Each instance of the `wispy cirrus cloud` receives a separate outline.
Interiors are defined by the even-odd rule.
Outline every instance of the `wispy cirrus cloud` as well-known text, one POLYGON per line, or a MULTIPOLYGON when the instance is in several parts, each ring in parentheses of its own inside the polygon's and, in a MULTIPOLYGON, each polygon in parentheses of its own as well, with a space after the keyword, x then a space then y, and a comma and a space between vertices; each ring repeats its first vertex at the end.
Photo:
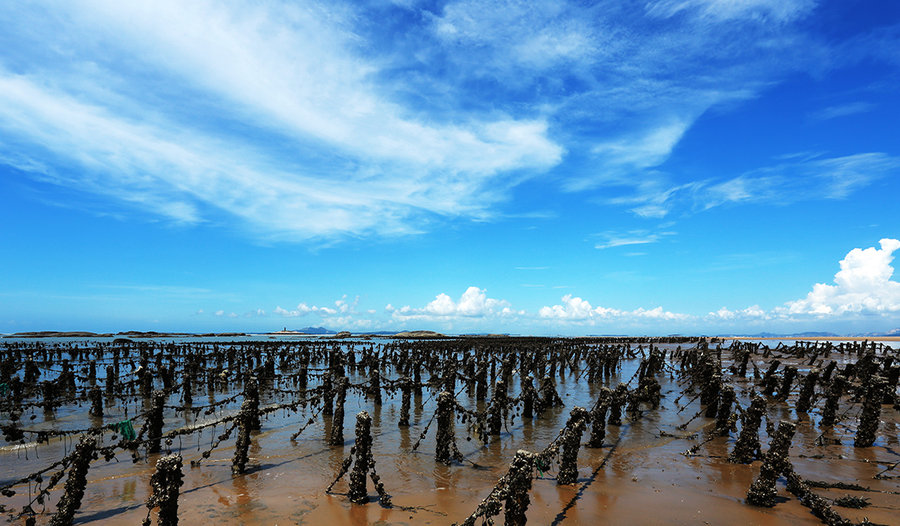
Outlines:
POLYGON ((872 111, 876 107, 873 103, 862 101, 858 101, 826 107, 811 114, 811 117, 816 120, 828 120, 872 111))
POLYGON ((664 17, 669 17, 688 12, 693 12, 707 18, 718 20, 725 20, 739 18, 750 18, 767 19, 779 22, 787 22, 807 15, 817 3, 815 0, 791 1, 787 2, 778 0, 656 0, 648 3, 648 11, 653 14, 664 17))
POLYGON ((838 157, 823 157, 817 154, 788 159, 774 165, 750 171, 729 179, 711 179, 696 181, 668 187, 656 181, 646 183, 634 194, 609 199, 608 203, 630 206, 633 213, 645 217, 665 217, 673 209, 697 212, 728 204, 749 203, 763 203, 781 205, 812 199, 841 199, 881 178, 888 177, 900 170, 900 158, 880 152, 870 152, 838 157))
POLYGON ((606 249, 627 246, 643 245, 656 243, 665 237, 675 235, 675 232, 669 231, 652 232, 647 230, 638 229, 625 232, 618 232, 610 231, 598 235, 604 240, 594 246, 598 249, 606 249))
POLYGON ((480 215, 502 193, 508 171, 543 170, 559 162, 562 148, 547 137, 547 122, 540 118, 521 118, 503 113, 458 115, 454 120, 436 120, 394 102, 389 92, 372 79, 378 64, 364 56, 352 28, 353 14, 346 7, 275 2, 263 5, 211 2, 162 2, 149 6, 111 2, 7 4, 0 12, 0 23, 9 30, 2 39, 7 52, 0 62, 0 132, 16 168, 44 181, 99 194, 187 224, 222 216, 264 233, 293 239, 363 233, 391 234, 417 231, 409 219, 424 215, 480 215), (44 9, 56 10, 55 16, 43 17, 44 9))
MULTIPOLYGON (((697 120, 711 109, 751 99, 789 73, 872 55, 876 40, 886 60, 894 38, 890 32, 858 39, 837 53, 798 24, 817 6, 813 0, 677 0, 589 5, 580 2, 455 0, 436 7, 416 3, 298 2, 161 1, 148 4, 92 0, 7 2, 0 9, 0 162, 40 181, 101 197, 125 210, 138 209, 188 226, 204 222, 234 226, 268 238, 294 240, 419 233, 443 218, 489 219, 500 215, 494 208, 520 182, 557 169, 552 180, 566 190, 612 189, 640 217, 663 218, 682 195, 694 195, 708 203, 743 202, 779 191, 793 175, 755 173, 728 180, 670 183, 660 169, 697 120), (623 187, 635 195, 621 197, 623 187)), ((864 182, 857 172, 842 188, 833 180, 834 195, 845 195, 864 182)), ((853 105, 822 110, 832 117, 864 109, 853 105)))

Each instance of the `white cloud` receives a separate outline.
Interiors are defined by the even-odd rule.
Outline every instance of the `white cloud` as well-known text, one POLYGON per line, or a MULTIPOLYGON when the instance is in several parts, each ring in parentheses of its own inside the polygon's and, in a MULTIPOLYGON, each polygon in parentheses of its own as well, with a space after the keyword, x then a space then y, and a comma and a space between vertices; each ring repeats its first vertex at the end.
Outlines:
POLYGON ((691 122, 684 120, 676 119, 671 122, 664 123, 648 130, 642 130, 639 136, 626 137, 609 142, 595 145, 592 151, 610 164, 627 166, 633 168, 641 169, 656 166, 665 160, 686 131, 691 122))
POLYGON ((430 320, 445 320, 457 318, 483 318, 499 316, 505 316, 524 315, 524 311, 514 311, 508 301, 500 299, 488 298, 486 291, 471 285, 460 297, 458 301, 454 301, 447 293, 440 293, 423 308, 416 308, 405 306, 398 309, 389 304, 384 309, 391 313, 393 318, 399 320, 421 319, 430 320))
POLYGON ((711 312, 707 315, 707 319, 716 320, 726 320, 730 321, 739 320, 752 320, 771 319, 771 315, 757 305, 753 305, 744 309, 736 310, 730 310, 724 306, 715 312, 711 312))
POLYGON ((347 297, 349 296, 345 295, 340 299, 335 301, 335 306, 338 312, 343 314, 352 313, 356 313, 356 309, 358 305, 360 297, 356 296, 352 301, 348 302, 347 297))
MULTIPOLYGON (((305 302, 300 302, 295 308, 290 310, 277 306, 273 311, 274 314, 284 317, 302 317, 309 314, 315 314, 323 318, 329 318, 335 322, 346 322, 350 320, 353 315, 357 314, 357 308, 359 301, 359 296, 356 296, 352 301, 348 301, 348 296, 344 295, 334 302, 334 307, 324 306, 310 305, 305 302)), ((259 309, 264 314, 265 310, 259 309)))
POLYGON ((372 232, 386 234, 416 231, 409 218, 424 213, 479 216, 510 182, 503 173, 513 170, 541 170, 559 162, 563 149, 548 138, 547 122, 540 118, 517 118, 497 111, 489 115, 462 115, 454 121, 431 118, 395 102, 375 80, 378 63, 363 56, 351 24, 355 17, 338 6, 276 4, 250 5, 165 1, 148 4, 75 0, 56 4, 57 16, 43 16, 41 2, 0 8, 0 20, 17 20, 10 62, 18 62, 16 73, 0 64, 0 136, 20 153, 16 166, 46 181, 104 195, 187 224, 207 220, 218 210, 252 229, 290 239, 372 232))
POLYGON ((873 110, 876 106, 870 102, 860 101, 826 107, 813 113, 812 118, 819 120, 826 120, 853 115, 866 112, 873 110))
POLYGON ((330 307, 309 305, 304 302, 300 302, 295 309, 288 310, 278 306, 274 309, 274 313, 283 317, 301 317, 311 313, 315 313, 324 317, 337 314, 338 310, 330 307))
POLYGON ((760 20, 769 19, 779 22, 787 22, 805 16, 819 3, 815 0, 659 0, 648 3, 648 12, 657 16, 670 17, 685 11, 692 11, 700 16, 718 21, 740 18, 744 18, 760 20))
MULTIPOLYGON (((234 2, 162 0, 150 3, 103 0, 40 1, 0 3, 0 120, 0 160, 40 180, 102 197, 124 209, 138 208, 183 224, 224 223, 277 239, 333 238, 349 235, 393 235, 420 232, 437 216, 485 219, 513 185, 575 158, 556 178, 569 191, 612 185, 635 188, 641 197, 628 204, 642 217, 664 217, 681 195, 711 203, 744 202, 777 193, 792 176, 761 175, 743 180, 705 182, 695 195, 690 185, 666 190, 665 176, 657 172, 698 118, 710 109, 753 97, 785 74, 830 60, 826 45, 805 35, 797 22, 815 6, 811 0, 670 0, 590 4, 550 0, 506 1, 450 0, 437 9, 402 0, 403 16, 368 16, 388 9, 389 3, 344 2, 234 2)), ((842 197, 868 181, 862 172, 828 182, 826 197, 842 197)))
POLYGON ((544 69, 589 58, 596 50, 598 35, 589 20, 573 16, 572 7, 561 2, 510 0, 496 1, 488 5, 478 0, 463 0, 447 3, 439 16, 433 17, 432 28, 435 35, 447 44, 456 45, 462 44, 477 47, 487 47, 492 50, 490 67, 513 70, 525 68, 544 69))
POLYGON ((826 317, 852 314, 871 315, 895 315, 900 312, 900 283, 891 279, 894 269, 891 265, 894 258, 893 254, 900 246, 900 240, 886 238, 879 241, 881 249, 870 247, 865 249, 853 248, 840 263, 840 271, 835 274, 834 284, 817 283, 805 298, 789 302, 785 306, 775 310, 782 316, 807 315, 826 317))
POLYGON ((812 199, 842 199, 876 180, 894 175, 900 167, 900 157, 892 156, 879 152, 870 152, 845 156, 825 158, 816 155, 806 155, 792 156, 781 163, 747 172, 731 179, 698 181, 670 187, 666 187, 657 181, 646 181, 635 194, 608 200, 611 204, 638 205, 630 210, 638 215, 645 217, 661 217, 667 215, 671 209, 701 211, 728 204, 745 203, 763 203, 781 205, 812 199))
POLYGON ((583 323, 592 325, 600 321, 613 319, 622 320, 688 320, 690 316, 683 314, 666 311, 660 306, 652 309, 637 308, 631 311, 626 311, 599 306, 593 307, 587 300, 568 294, 561 298, 561 304, 543 307, 537 312, 540 318, 569 322, 583 323))
POLYGON ((840 270, 834 275, 834 284, 816 283, 804 298, 787 302, 783 305, 767 311, 756 305, 733 311, 724 306, 717 311, 708 313, 706 320, 713 322, 801 322, 811 320, 851 321, 861 317, 879 317, 896 318, 900 312, 900 282, 893 280, 893 253, 900 248, 900 240, 887 238, 879 241, 880 247, 854 248, 840 262, 840 270))
POLYGON ((656 232, 651 232, 644 230, 632 230, 624 233, 616 232, 607 232, 599 235, 606 240, 596 244, 594 248, 601 249, 606 249, 624 246, 630 246, 657 243, 662 237, 674 235, 675 233, 670 231, 656 232))
POLYGON ((709 208, 730 202, 765 202, 785 204, 801 200, 818 198, 835 199, 845 198, 854 191, 881 177, 894 173, 900 166, 900 159, 881 153, 864 153, 840 157, 804 160, 796 163, 788 163, 756 170, 727 181, 702 187, 691 188, 696 191, 697 206, 709 208))

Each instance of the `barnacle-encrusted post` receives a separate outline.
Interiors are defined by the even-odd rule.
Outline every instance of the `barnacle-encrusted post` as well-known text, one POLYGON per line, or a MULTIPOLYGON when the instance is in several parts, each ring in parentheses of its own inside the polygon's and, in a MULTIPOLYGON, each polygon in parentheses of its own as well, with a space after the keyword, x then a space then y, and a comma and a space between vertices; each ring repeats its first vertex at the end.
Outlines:
POLYGON ((42 406, 45 413, 51 413, 54 409, 57 390, 57 386, 55 380, 48 380, 41 382, 43 401, 42 406))
POLYGON ((454 419, 454 411, 455 401, 451 392, 443 391, 438 395, 437 414, 436 449, 436 461, 449 465, 453 459, 461 462, 463 459, 455 444, 454 419))
POLYGON ((321 398, 323 405, 321 412, 323 416, 329 416, 333 415, 333 411, 332 400, 333 394, 332 373, 330 369, 324 372, 322 379, 322 394, 321 398))
POLYGON ((804 378, 802 382, 795 408, 798 413, 805 413, 810 409, 812 396, 814 394, 815 386, 819 378, 819 371, 816 369, 812 369, 804 378))
POLYGON ((620 383, 615 390, 610 398, 608 424, 618 426, 622 424, 621 419, 622 409, 627 397, 627 385, 620 383))
POLYGON ((161 440, 163 424, 163 413, 166 396, 164 391, 158 390, 153 392, 150 412, 147 417, 147 433, 148 445, 147 449, 148 453, 158 453, 161 449, 161 440))
POLYGON ((182 384, 183 401, 185 405, 191 405, 193 401, 192 397, 191 384, 191 377, 193 371, 188 369, 187 364, 186 364, 182 372, 183 375, 182 384))
MULTIPOLYGON (((814 493, 798 474, 793 470, 792 466, 788 465, 785 470, 786 484, 787 489, 799 499, 801 503, 810 509, 815 516, 821 519, 823 523, 829 526, 854 526, 853 522, 843 518, 834 510, 826 500, 814 493)), ((867 520, 860 524, 868 524, 867 520)))
POLYGON ((306 361, 301 361, 301 364, 297 372, 296 381, 298 390, 303 392, 307 389, 308 383, 308 369, 306 361))
POLYGON ((883 400, 883 390, 887 382, 885 378, 875 374, 871 378, 864 402, 857 432, 854 443, 854 447, 869 447, 873 445, 875 440, 880 417, 881 408, 881 404, 883 400))
POLYGON ((612 391, 606 386, 602 387, 598 402, 591 412, 591 435, 586 447, 597 448, 602 447, 606 432, 606 417, 608 409, 610 397, 612 396, 612 391))
POLYGON ((733 450, 728 459, 729 462, 736 463, 747 464, 753 461, 760 449, 760 444, 758 434, 763 415, 765 414, 766 400, 761 396, 757 395, 752 399, 750 407, 744 413, 742 417, 742 427, 741 432, 733 450))
POLYGON ((408 376, 405 376, 400 379, 400 386, 402 394, 401 411, 398 423, 398 427, 409 427, 410 423, 410 417, 411 395, 412 391, 411 380, 408 376))
POLYGON ((563 402, 556 389, 554 380, 551 375, 547 375, 542 379, 541 386, 541 395, 542 403, 541 401, 542 408, 564 406, 563 402))
POLYGON ((887 382, 883 391, 884 395, 883 404, 894 404, 898 402, 898 398, 896 393, 898 384, 900 381, 900 367, 889 367, 885 365, 887 382))
POLYGON ((523 403, 522 417, 526 419, 531 419, 534 415, 534 406, 537 393, 533 385, 533 378, 531 375, 527 375, 522 381, 521 396, 523 403))
POLYGON ((371 422, 371 418, 367 412, 363 411, 357 415, 356 427, 355 460, 350 476, 349 497, 352 503, 366 503, 368 499, 368 495, 366 485, 366 478, 371 450, 372 439, 370 434, 371 422))
POLYGON ((827 383, 831 381, 831 376, 836 368, 837 364, 836 360, 832 360, 825 368, 821 376, 822 382, 827 383))
POLYGON ((91 403, 91 407, 89 413, 91 416, 98 417, 102 417, 103 415, 102 393, 99 387, 95 386, 90 389, 88 396, 91 403))
POLYGON ((778 395, 777 399, 781 401, 786 401, 789 395, 792 383, 797 373, 797 368, 793 366, 787 366, 784 370, 782 381, 780 386, 778 389, 778 395))
POLYGON ((557 485, 572 484, 577 481, 577 459, 581 438, 586 426, 586 420, 590 416, 586 409, 576 406, 572 409, 561 440, 560 470, 557 477, 557 485))
POLYGON ((716 425, 716 429, 720 436, 728 436, 734 425, 736 417, 733 417, 732 406, 735 400, 735 395, 734 388, 729 385, 724 385, 719 396, 719 401, 716 425))
POLYGON ((503 416, 503 411, 507 402, 507 396, 506 383, 499 377, 495 384, 494 395, 488 409, 488 431, 491 436, 499 436, 502 430, 503 416))
POLYGON ((145 362, 139 367, 137 372, 139 381, 141 395, 145 399, 151 397, 153 385, 153 376, 150 372, 148 363, 145 362))
POLYGON ((336 396, 334 402, 334 412, 329 440, 329 444, 336 446, 343 445, 344 441, 344 434, 343 430, 344 422, 344 407, 347 393, 348 381, 347 377, 340 377, 337 382, 336 396))
MULTIPOLYGON (((519 449, 507 472, 492 489, 489 495, 480 502, 474 511, 458 526, 476 526, 476 522, 480 517, 483 525, 494 525, 494 517, 500 513, 502 507, 505 503, 505 526, 521 526, 526 524, 525 513, 530 502, 528 491, 530 490, 534 467, 540 462, 546 462, 546 459, 540 460, 537 454, 519 449)), ((457 522, 452 525, 457 526, 457 522)))
POLYGON ((107 395, 111 395, 117 392, 117 376, 112 365, 106 367, 105 390, 107 395))
POLYGON ((370 385, 369 391, 376 405, 382 405, 381 381, 380 373, 377 367, 373 367, 371 371, 370 378, 370 385))
POLYGON ((485 360, 481 359, 478 363, 476 378, 476 401, 483 401, 486 399, 487 391, 487 385, 488 367, 485 360))
POLYGON ((751 353, 749 349, 742 353, 739 365, 737 369, 736 375, 742 378, 745 378, 748 364, 751 353))
POLYGON ((843 394, 843 390, 846 383, 846 379, 842 374, 835 375, 827 392, 826 399, 820 423, 821 426, 831 426, 835 424, 836 413, 841 395, 843 394))
POLYGON ((535 458, 535 454, 524 450, 518 450, 509 469, 505 502, 505 526, 524 526, 526 522, 526 512, 530 502, 529 492, 532 486, 532 482, 535 458))
POLYGON ((444 362, 443 373, 443 390, 451 392, 455 392, 457 369, 455 354, 444 362))
POLYGON ((236 418, 238 430, 238 434, 235 446, 235 453, 232 462, 232 473, 237 474, 244 473, 246 465, 249 459, 248 455, 248 451, 250 443, 250 424, 253 418, 252 412, 254 407, 252 402, 248 400, 243 400, 240 411, 236 418))
MULTIPOLYGON (((721 374, 717 372, 711 375, 702 388, 706 394, 705 396, 706 404, 705 417, 710 418, 715 418, 718 413, 718 406, 720 401, 720 397, 722 393, 722 385, 721 374)), ((705 397, 702 395, 701 400, 705 397)))
POLYGON ((352 503, 362 504, 368 502, 368 496, 366 486, 366 476, 369 472, 376 490, 379 495, 379 501, 381 505, 387 507, 391 506, 390 497, 386 492, 375 469, 375 462, 372 454, 371 417, 368 412, 363 411, 357 414, 356 429, 356 440, 354 448, 356 457, 350 477, 349 497, 352 503))
POLYGON ((771 362, 769 367, 760 383, 763 389, 763 394, 766 396, 772 396, 774 393, 778 385, 778 379, 776 375, 777 370, 781 363, 780 361, 776 359, 771 362))
POLYGON ((49 522, 50 526, 68 526, 72 524, 75 513, 79 509, 84 493, 87 482, 86 475, 94 455, 97 443, 94 437, 85 434, 76 446, 71 463, 71 468, 64 489, 64 493, 57 504, 57 511, 49 522))
POLYGON ((795 424, 787 421, 781 421, 763 461, 758 478, 752 483, 748 491, 747 498, 748 503, 758 506, 767 507, 774 506, 777 493, 775 485, 778 476, 790 466, 788 458, 788 454, 793 436, 796 428, 795 424))
POLYGON ((147 503, 148 515, 144 522, 145 526, 150 525, 149 513, 152 508, 158 506, 158 526, 178 526, 178 498, 183 481, 182 464, 182 456, 175 454, 158 458, 156 465, 156 470, 152 476, 150 482, 152 489, 152 494, 147 503))
POLYGON ((258 379, 254 377, 249 377, 245 384, 244 393, 245 400, 250 402, 250 406, 248 426, 251 431, 257 431, 261 429, 261 424, 259 416, 259 404, 260 400, 258 379))

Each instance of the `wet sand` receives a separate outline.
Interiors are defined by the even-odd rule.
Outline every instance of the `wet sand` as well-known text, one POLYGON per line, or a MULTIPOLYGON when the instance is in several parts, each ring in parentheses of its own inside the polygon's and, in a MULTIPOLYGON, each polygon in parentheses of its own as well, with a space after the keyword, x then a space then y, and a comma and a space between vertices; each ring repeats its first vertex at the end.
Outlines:
MULTIPOLYGON (((398 428, 400 397, 387 395, 380 406, 358 395, 348 396, 344 417, 345 445, 328 447, 325 440, 333 422, 320 415, 293 443, 289 437, 309 418, 312 408, 296 413, 277 411, 263 420, 261 431, 253 434, 247 474, 231 475, 234 436, 222 443, 198 468, 190 466, 223 430, 222 426, 175 439, 168 449, 183 454, 185 476, 179 500, 179 519, 187 525, 203 521, 218 524, 380 524, 451 524, 467 517, 501 477, 518 449, 540 450, 556 436, 573 406, 591 407, 603 385, 614 386, 631 378, 640 360, 624 360, 620 373, 602 382, 589 383, 568 371, 556 380, 565 408, 551 409, 532 421, 515 417, 498 440, 484 445, 475 437, 467 440, 466 425, 456 422, 456 441, 467 460, 480 465, 443 465, 434 461, 435 435, 433 426, 415 453, 410 449, 435 411, 435 399, 427 389, 413 400, 412 427, 398 428), (346 496, 347 476, 335 486, 333 495, 324 494, 354 442, 353 427, 356 413, 365 409, 373 416, 373 451, 377 469, 396 508, 382 508, 369 481, 370 504, 352 505, 346 496)), ((623 426, 609 426, 603 449, 581 448, 578 456, 579 478, 574 486, 556 486, 556 466, 534 479, 527 516, 530 524, 746 524, 750 525, 819 524, 819 520, 778 482, 779 502, 774 508, 758 508, 745 503, 747 490, 759 471, 760 460, 746 466, 725 462, 738 433, 712 440, 690 456, 682 454, 711 433, 714 420, 698 416, 684 431, 676 428, 700 411, 700 403, 685 396, 677 374, 671 372, 658 376, 664 397, 660 409, 647 410, 635 421, 623 416, 623 426)), ((818 424, 821 400, 809 415, 798 415, 793 408, 796 389, 787 402, 769 401, 767 420, 790 420, 799 424, 789 455, 797 472, 807 479, 860 484, 873 491, 817 489, 818 494, 830 499, 852 494, 870 499, 872 505, 863 509, 834 508, 844 517, 859 522, 865 517, 878 524, 900 524, 900 479, 876 480, 872 476, 900 459, 900 420, 894 408, 884 404, 876 444, 868 448, 853 448, 859 403, 854 410, 844 398, 840 412, 851 410, 827 435, 840 443, 816 446, 816 438, 824 431, 818 424)), ((133 464, 129 455, 120 452, 114 461, 95 460, 88 475, 88 483, 76 524, 138 524, 145 517, 156 454, 133 464)), ((73 438, 31 448, 0 451, 0 482, 12 480, 44 467, 72 450, 73 438)), ((35 429, 50 427, 71 429, 100 424, 100 420, 87 415, 87 405, 59 408, 52 417, 35 408, 21 417, 35 429)), ((165 410, 165 430, 237 412, 238 401, 209 416, 165 410)), ((22 484, 16 497, 0 499, 7 509, 6 520, 12 524, 23 521, 8 512, 24 505, 29 488, 22 484)), ((732 379, 742 406, 747 407, 752 375, 732 379)), ((46 512, 37 516, 39 525, 48 521, 61 491, 61 482, 46 503, 46 512)), ((461 384, 458 400, 465 407, 484 408, 461 384)), ((108 406, 103 423, 124 419, 123 406, 108 406)), ((229 392, 193 397, 196 407, 234 394, 229 392)), ((289 399, 263 391, 262 406, 289 399)), ((780 355, 782 362, 799 366, 801 376, 810 369, 798 361, 780 355)), ((764 451, 769 440, 763 425, 760 435, 764 451)), ((751 359, 763 370, 766 360, 756 355, 751 359)), ((365 382, 364 376, 349 374, 352 383, 365 382)), ((178 406, 177 394, 166 403, 178 406)), ((520 392, 517 380, 510 394, 520 392)), ((133 415, 140 402, 128 409, 133 415)))

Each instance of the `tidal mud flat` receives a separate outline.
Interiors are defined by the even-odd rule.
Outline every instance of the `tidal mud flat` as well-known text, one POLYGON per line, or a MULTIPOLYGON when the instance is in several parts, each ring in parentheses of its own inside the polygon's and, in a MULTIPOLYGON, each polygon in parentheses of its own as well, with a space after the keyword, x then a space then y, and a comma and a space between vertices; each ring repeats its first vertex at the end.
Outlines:
POLYGON ((491 519, 511 524, 900 524, 900 458, 897 391, 900 357, 886 342, 770 342, 684 338, 450 338, 425 340, 276 338, 132 340, 97 339, 2 340, 0 353, 0 481, 2 516, 10 524, 160 523, 207 521, 228 524, 482 524, 491 519))

